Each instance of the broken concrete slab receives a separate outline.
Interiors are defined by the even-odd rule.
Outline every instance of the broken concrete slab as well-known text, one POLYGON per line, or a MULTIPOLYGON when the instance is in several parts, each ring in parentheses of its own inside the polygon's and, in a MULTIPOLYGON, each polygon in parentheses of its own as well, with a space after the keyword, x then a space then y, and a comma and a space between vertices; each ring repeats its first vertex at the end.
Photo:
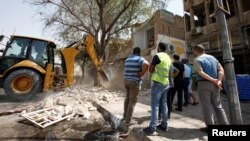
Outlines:
MULTIPOLYGON (((118 98, 118 95, 116 91, 109 91, 102 88, 87 89, 83 87, 71 87, 62 92, 58 94, 47 97, 44 102, 44 109, 41 109, 45 112, 43 114, 39 113, 38 114, 39 120, 30 118, 27 116, 34 112, 28 113, 24 113, 21 115, 26 115, 26 118, 32 122, 37 124, 43 128, 48 127, 46 126, 52 125, 51 122, 57 121, 61 119, 70 115, 74 115, 76 114, 83 118, 84 119, 89 119, 91 115, 90 111, 95 111, 98 109, 97 108, 93 106, 92 102, 94 101, 99 103, 107 103, 111 100, 114 100, 118 98), (51 110, 47 111, 49 110, 47 109, 53 109, 51 110)), ((118 94, 121 95, 123 94, 118 94)))

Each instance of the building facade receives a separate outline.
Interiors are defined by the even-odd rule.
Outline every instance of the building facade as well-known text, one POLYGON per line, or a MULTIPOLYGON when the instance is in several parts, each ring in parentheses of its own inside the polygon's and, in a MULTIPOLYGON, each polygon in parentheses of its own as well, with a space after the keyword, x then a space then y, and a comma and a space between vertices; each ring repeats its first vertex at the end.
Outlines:
POLYGON ((134 25, 132 29, 132 36, 133 46, 137 46, 141 48, 143 51, 143 56, 152 56, 156 54, 157 52, 157 45, 159 42, 163 42, 167 44, 167 52, 170 56, 174 53, 176 53, 183 57, 186 57, 185 38, 184 22, 183 17, 174 14, 168 11, 164 10, 159 10, 155 12, 155 13, 150 19, 143 23, 134 25))
MULTIPOLYGON (((219 28, 217 20, 215 16, 216 9, 215 6, 217 0, 183 0, 184 8, 185 12, 184 19, 185 26, 188 57, 192 60, 193 56, 192 57, 191 49, 194 45, 199 44, 203 44, 207 53, 215 56, 219 61, 223 61, 222 52, 222 44, 221 39, 219 33, 219 28)), ((229 36, 231 41, 231 45, 232 53, 234 58, 234 62, 235 70, 236 74, 250 74, 250 45, 249 47, 250 39, 250 9, 249 0, 228 0, 228 8, 227 8, 226 0, 224 0, 225 9, 227 9, 231 14, 226 14, 227 24, 229 32, 229 36)))
MULTIPOLYGON (((152 58, 157 52, 157 46, 159 42, 163 42, 167 44, 167 53, 171 56, 175 53, 179 55, 183 58, 186 57, 186 51, 185 34, 184 21, 183 17, 174 14, 168 11, 164 10, 157 10, 152 17, 145 22, 140 24, 135 24, 132 28, 132 43, 133 47, 140 47, 142 50, 142 56, 144 56, 150 63, 152 58)), ((144 77, 144 81, 142 82, 146 83, 146 87, 149 86, 150 82, 150 75, 148 72, 144 77)))

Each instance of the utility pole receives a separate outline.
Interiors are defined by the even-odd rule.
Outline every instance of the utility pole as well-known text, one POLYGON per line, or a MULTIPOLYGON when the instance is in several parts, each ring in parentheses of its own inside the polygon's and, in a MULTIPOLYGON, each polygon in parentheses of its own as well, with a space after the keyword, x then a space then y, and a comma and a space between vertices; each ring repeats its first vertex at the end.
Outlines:
MULTIPOLYGON (((217 9, 215 14, 216 14, 219 25, 220 36, 222 41, 222 46, 223 60, 225 72, 226 79, 228 90, 229 106, 230 114, 231 124, 242 124, 242 120, 240 104, 239 100, 237 87, 235 74, 233 60, 231 49, 231 44, 229 38, 228 30, 226 21, 225 14, 226 10, 224 9, 223 2, 222 0, 214 0, 214 2, 216 5, 216 9, 217 9)), ((229 11, 229 6, 228 9, 229 11)))

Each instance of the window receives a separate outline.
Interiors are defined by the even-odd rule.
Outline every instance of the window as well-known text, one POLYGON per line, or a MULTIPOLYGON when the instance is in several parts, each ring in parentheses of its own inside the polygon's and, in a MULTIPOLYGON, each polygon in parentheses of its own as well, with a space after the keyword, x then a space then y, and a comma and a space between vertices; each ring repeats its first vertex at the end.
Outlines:
POLYGON ((249 0, 241 0, 242 2, 242 6, 243 12, 249 11, 250 9, 249 0))
POLYGON ((44 41, 41 41, 35 40, 32 42, 31 49, 31 60, 35 62, 43 67, 45 67, 45 65, 48 61, 48 54, 47 47, 48 43, 44 41))
POLYGON ((21 38, 14 38, 7 47, 7 50, 5 54, 6 57, 12 57, 25 58, 27 53, 27 49, 29 45, 30 40, 29 39, 21 38))

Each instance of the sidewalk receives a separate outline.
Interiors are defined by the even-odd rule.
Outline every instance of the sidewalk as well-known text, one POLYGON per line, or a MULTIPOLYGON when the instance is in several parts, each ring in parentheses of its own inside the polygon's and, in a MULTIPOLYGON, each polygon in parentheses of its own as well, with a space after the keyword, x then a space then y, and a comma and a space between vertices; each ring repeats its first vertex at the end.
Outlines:
MULTIPOLYGON (((133 118, 134 124, 130 126, 130 129, 133 129, 133 132, 138 132, 135 134, 142 134, 143 138, 142 140, 162 141, 173 140, 187 140, 194 141, 203 140, 207 140, 207 134, 199 130, 199 128, 206 127, 204 123, 200 104, 196 105, 197 106, 190 105, 187 107, 183 107, 183 111, 181 112, 173 110, 171 117, 168 121, 169 126, 169 130, 166 132, 160 132, 155 136, 146 136, 141 133, 141 129, 149 125, 150 117, 150 94, 146 94, 141 96, 140 94, 139 99, 134 111, 133 118)), ((102 105, 102 106, 114 115, 122 117, 123 111, 123 106, 124 98, 121 98, 116 101, 110 101, 109 103, 102 105)), ((245 102, 241 102, 242 114, 244 124, 250 124, 250 111, 249 109, 250 103, 245 102)), ((227 99, 225 95, 222 95, 222 103, 225 110, 227 114, 229 114, 227 99)), ((229 115, 228 115, 229 121, 230 119, 229 115)), ((126 139, 129 140, 134 140, 132 139, 126 139)))

